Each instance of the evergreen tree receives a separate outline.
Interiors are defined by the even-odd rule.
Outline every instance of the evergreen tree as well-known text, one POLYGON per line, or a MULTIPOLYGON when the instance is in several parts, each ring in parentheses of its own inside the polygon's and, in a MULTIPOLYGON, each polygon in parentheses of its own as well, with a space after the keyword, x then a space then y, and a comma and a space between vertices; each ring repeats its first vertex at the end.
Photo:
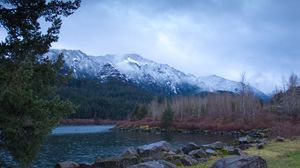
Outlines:
POLYGON ((44 138, 58 122, 61 117, 74 111, 73 105, 70 102, 61 100, 56 94, 56 87, 64 82, 68 77, 68 75, 64 76, 59 73, 63 64, 62 54, 56 62, 50 62, 47 58, 41 58, 41 55, 47 52, 53 42, 57 41, 60 27, 62 23, 61 16, 69 16, 80 6, 80 0, 71 1, 53 0, 49 1, 43 0, 0 0, 0 28, 4 28, 7 32, 7 36, 4 41, 0 43, 0 137, 1 147, 8 151, 20 165, 22 167, 29 167, 36 156, 42 143, 44 138), (41 32, 40 19, 43 19, 50 24, 46 33, 41 32))
POLYGON ((174 113, 172 109, 170 104, 168 103, 167 109, 164 112, 162 116, 161 123, 162 128, 169 129, 173 124, 174 117, 174 113))
POLYGON ((130 119, 134 121, 136 120, 140 120, 144 118, 145 118, 148 113, 148 111, 146 105, 143 104, 141 105, 136 106, 132 114, 131 115, 130 119))

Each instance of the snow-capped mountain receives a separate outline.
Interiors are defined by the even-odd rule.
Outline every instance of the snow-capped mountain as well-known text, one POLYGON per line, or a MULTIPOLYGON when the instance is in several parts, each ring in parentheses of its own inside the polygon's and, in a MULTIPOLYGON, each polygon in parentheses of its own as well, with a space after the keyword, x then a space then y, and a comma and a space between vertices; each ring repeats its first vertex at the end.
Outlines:
MULTIPOLYGON (((114 78, 129 82, 141 87, 144 88, 161 92, 168 94, 180 94, 197 93, 206 91, 210 92, 221 91, 227 91, 236 93, 240 91, 242 86, 240 82, 231 81, 215 75, 213 75, 202 77, 197 77, 193 75, 184 73, 166 64, 160 64, 144 58, 136 54, 115 55, 95 56, 90 56, 78 50, 51 50, 43 56, 55 60, 60 53, 63 53, 66 66, 70 67, 74 72, 74 76, 77 78, 95 78, 102 82, 114 78)), ((255 88, 251 87, 249 88, 258 96, 264 98, 268 97, 264 93, 255 88)))

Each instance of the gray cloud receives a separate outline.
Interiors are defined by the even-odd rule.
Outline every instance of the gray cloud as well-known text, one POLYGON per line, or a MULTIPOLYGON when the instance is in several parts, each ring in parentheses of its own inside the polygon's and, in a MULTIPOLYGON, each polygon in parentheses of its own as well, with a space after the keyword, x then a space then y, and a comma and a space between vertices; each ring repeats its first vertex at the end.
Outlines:
POLYGON ((285 1, 277 0, 171 0, 83 0, 81 8, 71 16, 64 20, 59 42, 54 44, 53 48, 79 49, 91 55, 137 53, 156 62, 166 63, 185 72, 200 75, 216 74, 234 80, 239 80, 241 73, 245 70, 249 83, 266 92, 270 92, 281 85, 283 76, 287 77, 292 71, 300 75, 300 46, 300 35, 298 31, 300 27, 300 1, 294 0, 285 1))

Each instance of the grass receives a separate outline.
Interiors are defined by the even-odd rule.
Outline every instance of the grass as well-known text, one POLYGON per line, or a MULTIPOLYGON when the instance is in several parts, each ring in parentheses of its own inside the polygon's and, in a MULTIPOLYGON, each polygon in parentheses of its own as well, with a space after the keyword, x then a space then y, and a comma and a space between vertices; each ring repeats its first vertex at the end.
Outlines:
MULTIPOLYGON (((265 146, 264 149, 259 149, 259 150, 254 147, 251 148, 245 151, 247 154, 252 155, 256 155, 260 156, 266 160, 267 162, 268 168, 295 168, 299 167, 300 168, 300 138, 293 140, 288 140, 284 142, 276 142, 272 141, 265 146)), ((213 158, 208 161, 209 162, 199 164, 194 166, 186 167, 184 168, 208 168, 212 166, 212 164, 219 158, 213 158)))
POLYGON ((283 168, 281 167, 287 168, 293 168, 300 167, 300 140, 299 138, 295 140, 290 140, 283 142, 272 142, 266 145, 264 149, 258 150, 255 148, 251 148, 247 150, 246 151, 247 154, 260 156, 266 160, 269 168, 283 168))

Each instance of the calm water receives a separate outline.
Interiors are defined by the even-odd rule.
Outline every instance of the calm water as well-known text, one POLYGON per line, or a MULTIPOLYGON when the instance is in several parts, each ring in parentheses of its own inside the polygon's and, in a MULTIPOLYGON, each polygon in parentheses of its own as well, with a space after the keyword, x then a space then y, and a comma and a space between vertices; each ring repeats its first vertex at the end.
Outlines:
POLYGON ((228 142, 232 141, 232 137, 220 136, 209 136, 194 134, 181 134, 177 133, 165 134, 141 133, 121 133, 108 130, 114 126, 62 126, 53 130, 52 134, 47 139, 44 145, 42 146, 40 154, 34 164, 33 168, 44 168, 53 167, 57 162, 62 161, 71 160, 77 162, 90 163, 94 161, 97 156, 106 156, 119 155, 127 148, 131 146, 137 146, 162 140, 165 140, 178 147, 189 142, 194 142, 198 144, 205 144, 219 140, 224 142, 228 142))

